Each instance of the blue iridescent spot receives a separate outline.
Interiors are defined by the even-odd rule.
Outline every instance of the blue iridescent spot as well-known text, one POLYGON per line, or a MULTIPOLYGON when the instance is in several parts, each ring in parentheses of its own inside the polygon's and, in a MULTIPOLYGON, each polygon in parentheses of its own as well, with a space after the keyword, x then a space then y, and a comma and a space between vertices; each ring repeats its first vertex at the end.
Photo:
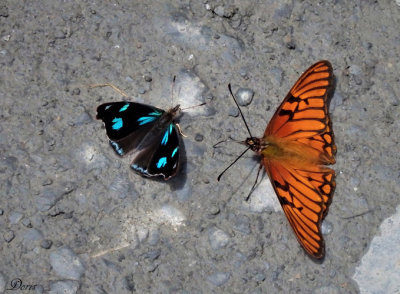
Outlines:
POLYGON ((126 104, 122 107, 121 108, 119 111, 120 112, 122 112, 126 110, 130 105, 128 102, 127 104, 126 104))
POLYGON ((122 156, 123 154, 124 156, 124 152, 123 149, 119 147, 119 145, 115 142, 110 140, 110 143, 114 148, 118 154, 122 156))
POLYGON ((174 156, 178 150, 179 148, 179 146, 175 148, 172 153, 171 157, 175 157, 174 156))
POLYGON ((162 113, 158 111, 154 111, 150 113, 149 114, 149 115, 156 116, 161 116, 162 113))
POLYGON ((140 122, 139 125, 143 125, 153 121, 157 118, 153 116, 144 116, 146 117, 141 117, 136 121, 140 122))
POLYGON ((167 158, 165 157, 161 157, 163 158, 160 158, 156 165, 159 169, 165 166, 167 162, 167 158))
POLYGON ((115 118, 111 121, 114 123, 112 127, 112 129, 117 130, 121 129, 123 125, 123 123, 122 118, 115 118))
POLYGON ((168 141, 169 134, 171 134, 173 129, 173 124, 170 124, 169 129, 167 129, 167 131, 165 133, 161 143, 162 145, 166 145, 168 141))
POLYGON ((168 141, 168 129, 165 133, 161 143, 162 145, 166 145, 168 141))
POLYGON ((160 112, 155 110, 155 111, 152 112, 148 114, 149 116, 140 117, 137 121, 140 122, 139 125, 143 125, 153 121, 157 119, 157 117, 161 116, 163 114, 160 112))

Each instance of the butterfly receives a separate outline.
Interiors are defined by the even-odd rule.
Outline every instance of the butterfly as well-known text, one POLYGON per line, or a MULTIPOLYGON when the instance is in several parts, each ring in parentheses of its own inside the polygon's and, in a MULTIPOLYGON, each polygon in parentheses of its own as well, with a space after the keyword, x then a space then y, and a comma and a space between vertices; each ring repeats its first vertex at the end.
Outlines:
MULTIPOLYGON (((257 138, 252 136, 242 113, 235 99, 234 100, 244 121, 250 137, 241 143, 248 147, 239 157, 250 149, 261 157, 261 161, 258 173, 264 167, 286 216, 300 244, 311 257, 317 259, 323 259, 325 252, 325 245, 321 230, 321 224, 328 212, 336 185, 334 170, 325 166, 335 164, 336 147, 329 112, 329 103, 334 80, 331 62, 322 60, 316 63, 305 71, 291 89, 269 122, 262 138, 257 138)), ((232 89, 228 86, 233 98, 232 89)), ((226 170, 218 177, 218 181, 226 170)), ((237 158, 228 168, 239 159, 237 158)))
POLYGON ((179 167, 180 147, 180 140, 178 134, 179 127, 173 120, 179 113, 182 108, 178 105, 166 111, 152 106, 139 103, 122 101, 102 104, 97 109, 97 114, 96 118, 103 121, 110 144, 115 151, 119 156, 123 156, 132 151, 135 151, 135 156, 130 166, 138 174, 148 177, 161 176, 166 180, 176 175, 179 167))

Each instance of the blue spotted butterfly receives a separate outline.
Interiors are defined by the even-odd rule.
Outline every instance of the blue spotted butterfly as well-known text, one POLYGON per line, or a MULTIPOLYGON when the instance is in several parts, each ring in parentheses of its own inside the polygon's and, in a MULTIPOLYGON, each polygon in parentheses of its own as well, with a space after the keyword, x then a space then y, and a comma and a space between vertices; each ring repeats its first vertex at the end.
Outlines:
POLYGON ((148 177, 161 176, 166 180, 176 175, 179 166, 180 148, 180 142, 178 134, 178 128, 173 119, 178 115, 181 109, 179 105, 166 111, 142 103, 124 102, 118 102, 106 103, 98 106, 96 119, 101 119, 104 123, 110 144, 119 156, 123 156, 131 151, 135 151, 135 156, 131 164, 131 168, 137 173, 148 177))

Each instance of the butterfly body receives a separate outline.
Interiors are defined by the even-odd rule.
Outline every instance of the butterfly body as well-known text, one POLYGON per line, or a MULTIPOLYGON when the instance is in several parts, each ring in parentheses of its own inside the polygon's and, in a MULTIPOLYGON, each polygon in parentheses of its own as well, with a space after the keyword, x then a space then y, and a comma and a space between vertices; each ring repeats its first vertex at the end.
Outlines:
POLYGON ((270 136, 265 138, 246 138, 245 144, 253 151, 264 158, 275 159, 275 160, 286 161, 298 166, 316 165, 321 164, 325 164, 325 160, 319 158, 319 154, 313 149, 306 145, 300 143, 283 140, 278 138, 274 138, 270 136))
POLYGON ((336 148, 329 113, 329 94, 333 87, 334 78, 331 64, 327 61, 319 61, 304 72, 292 88, 276 111, 268 125, 262 138, 249 137, 242 143, 261 156, 261 162, 267 173, 285 214, 299 242, 308 254, 315 259, 323 259, 325 252, 325 246, 321 230, 321 223, 327 214, 335 188, 335 171, 325 166, 335 163, 336 148))
POLYGON ((179 167, 180 143, 177 127, 174 120, 180 114, 180 106, 178 105, 166 111, 152 106, 139 103, 122 101, 102 104, 97 109, 97 119, 101 119, 104 123, 110 144, 120 157, 132 152, 135 156, 130 166, 135 172, 148 177, 161 176, 166 180, 175 175, 179 167))

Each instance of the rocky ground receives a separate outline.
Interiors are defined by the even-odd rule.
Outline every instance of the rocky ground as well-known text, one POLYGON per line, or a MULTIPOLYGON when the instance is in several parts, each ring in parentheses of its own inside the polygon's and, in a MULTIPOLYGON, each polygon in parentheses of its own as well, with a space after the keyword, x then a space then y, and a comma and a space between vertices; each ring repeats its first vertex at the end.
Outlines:
POLYGON ((13 287, 25 293, 207 293, 399 293, 399 252, 399 217, 384 221, 394 214, 399 203, 400 72, 400 3, 396 1, 258 1, 244 0, 128 1, 124 0, 94 1, 2 1, 0 5, 0 186, 0 293, 13 287), (333 202, 323 227, 326 241, 326 257, 323 263, 315 263, 301 249, 282 212, 266 176, 248 203, 244 200, 254 181, 258 163, 257 158, 248 153, 217 182, 216 177, 244 148, 236 143, 225 143, 214 149, 213 144, 229 137, 243 140, 248 134, 228 92, 228 82, 242 98, 255 95, 243 111, 253 134, 261 136, 271 116, 297 78, 309 66, 322 58, 332 63, 338 81, 330 109, 337 146, 337 186, 333 202), (178 104, 185 108, 207 101, 207 106, 186 110, 180 119, 186 156, 180 174, 168 182, 145 179, 129 170, 130 158, 119 158, 109 145, 102 122, 95 119, 97 106, 104 102, 124 100, 123 96, 109 88, 90 88, 89 84, 111 82, 130 95, 129 101, 138 101, 166 109, 178 104))

